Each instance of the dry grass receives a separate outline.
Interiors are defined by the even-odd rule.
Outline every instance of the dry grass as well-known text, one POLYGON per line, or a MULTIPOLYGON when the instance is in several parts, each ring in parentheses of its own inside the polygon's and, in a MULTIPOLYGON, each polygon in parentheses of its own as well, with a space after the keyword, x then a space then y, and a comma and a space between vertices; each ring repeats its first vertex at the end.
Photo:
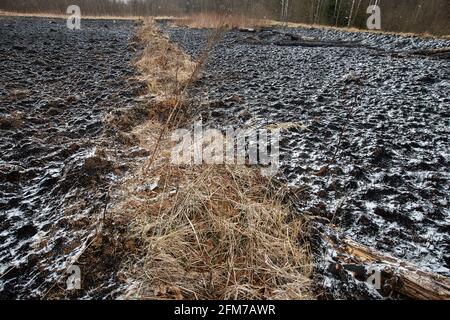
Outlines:
MULTIPOLYGON (((170 139, 170 130, 164 131, 168 124, 157 117, 151 117, 146 123, 134 129, 133 135, 139 138, 142 147, 155 152, 153 159, 144 168, 130 175, 123 185, 123 196, 114 211, 131 222, 132 236, 140 245, 140 254, 130 261, 124 273, 132 284, 124 298, 164 299, 313 299, 310 288, 311 265, 309 251, 301 220, 291 216, 288 206, 284 203, 285 189, 280 187, 276 188, 270 180, 261 176, 258 168, 242 166, 188 166, 172 165, 170 159, 173 143, 170 139)), ((159 79, 151 88, 165 97, 173 93, 173 80, 187 79, 188 70, 192 70, 192 62, 147 22, 142 31, 140 38, 147 42, 148 48, 158 49, 154 56, 159 57, 159 52, 170 52, 173 58, 179 57, 178 70, 183 70, 184 77, 173 77, 173 62, 145 55, 136 63, 142 71, 159 79)), ((163 97, 160 103, 165 104, 163 97)), ((197 64, 193 72, 199 68, 197 64)))
POLYGON ((221 28, 230 29, 253 28, 269 26, 266 20, 250 18, 243 15, 222 15, 210 13, 203 13, 189 16, 174 20, 173 21, 174 25, 184 26, 194 28, 210 28, 214 29, 221 28))
POLYGON ((262 180, 256 171, 245 167, 234 168, 203 166, 197 169, 190 168, 171 170, 171 177, 163 175, 162 193, 155 191, 149 195, 133 199, 135 213, 140 213, 134 224, 136 235, 144 241, 144 258, 136 274, 140 283, 139 290, 132 294, 140 298, 187 299, 301 299, 310 298, 309 289, 310 262, 307 247, 300 244, 301 224, 299 220, 289 220, 289 210, 281 204, 281 200, 267 188, 267 181, 262 180), (169 190, 176 190, 172 195, 169 190))
MULTIPOLYGON (((158 20, 165 20, 169 21, 175 25, 196 28, 216 28, 225 27, 229 29, 241 28, 279 27, 283 26, 295 28, 312 28, 334 30, 349 32, 364 32, 380 34, 397 35, 408 37, 433 38, 450 39, 450 35, 435 35, 428 33, 391 32, 389 31, 352 28, 338 27, 314 24, 310 24, 289 22, 286 24, 277 20, 257 19, 251 18, 241 15, 225 16, 217 14, 206 13, 182 17, 166 16, 156 16, 151 18, 158 20)), ((67 19, 68 15, 57 13, 28 13, 5 11, 0 10, 0 16, 34 17, 51 18, 67 19)), ((130 20, 140 20, 147 19, 150 17, 134 16, 117 16, 101 15, 97 16, 89 15, 83 15, 83 19, 130 20)))
MULTIPOLYGON (((18 12, 4 11, 0 10, 0 16, 23 17, 35 17, 48 18, 63 19, 67 19, 70 15, 68 14, 66 15, 58 13, 28 13, 18 12)), ((125 16, 101 15, 97 16, 91 15, 82 15, 82 19, 87 19, 110 20, 137 20, 142 19, 142 17, 132 16, 125 16)))
MULTIPOLYGON (((129 212, 136 238, 143 242, 141 262, 130 267, 128 274, 138 285, 128 293, 127 298, 165 299, 311 299, 310 286, 311 263, 308 247, 302 233, 304 229, 301 220, 290 215, 289 208, 283 203, 284 189, 274 187, 270 180, 261 176, 257 169, 244 166, 176 166, 170 164, 170 142, 167 137, 162 140, 156 160, 144 175, 140 174, 130 178, 126 186, 126 201, 121 204, 122 212, 129 212)), ((141 137, 142 146, 152 149, 160 123, 150 121, 135 130, 136 136, 141 137)))
POLYGON ((150 92, 165 100, 179 95, 181 90, 185 87, 195 69, 195 64, 187 54, 171 43, 167 37, 163 37, 150 18, 148 19, 138 33, 139 41, 145 42, 146 46, 141 56, 136 63, 138 70, 143 74, 144 80, 148 83, 150 92))
MULTIPOLYGON (((151 17, 147 16, 118 15, 104 15, 106 14, 98 15, 86 15, 82 14, 82 19, 95 20, 140 20, 151 19, 165 21, 163 20, 170 21, 175 20, 180 18, 173 16, 155 16, 151 17)), ((0 16, 21 17, 36 17, 45 18, 66 19, 70 16, 69 14, 55 13, 50 12, 32 13, 20 12, 6 11, 0 10, 0 16)))
POLYGON ((306 28, 312 28, 328 30, 335 30, 345 32, 362 32, 410 37, 431 38, 435 38, 450 39, 450 35, 442 35, 438 36, 427 33, 418 34, 418 33, 394 32, 379 30, 360 29, 352 27, 353 28, 337 27, 324 25, 299 23, 290 22, 286 23, 275 20, 250 18, 243 15, 230 15, 226 16, 212 13, 204 13, 178 18, 172 18, 164 19, 171 21, 174 25, 183 26, 194 28, 214 28, 225 27, 229 29, 254 28, 271 27, 306 28))

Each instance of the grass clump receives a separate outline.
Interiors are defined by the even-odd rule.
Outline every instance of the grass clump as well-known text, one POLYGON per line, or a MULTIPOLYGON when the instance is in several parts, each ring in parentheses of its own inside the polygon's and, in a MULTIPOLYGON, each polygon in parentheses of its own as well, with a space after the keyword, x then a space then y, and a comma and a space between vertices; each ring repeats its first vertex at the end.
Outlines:
POLYGON ((184 26, 194 28, 201 28, 216 29, 220 28, 229 29, 234 29, 257 28, 269 26, 267 20, 251 18, 244 15, 227 15, 211 13, 200 13, 185 17, 181 19, 173 20, 173 23, 180 26, 184 26))
POLYGON ((147 19, 137 34, 137 39, 145 44, 143 52, 137 61, 136 66, 143 76, 144 80, 148 83, 150 93, 154 94, 163 99, 169 99, 174 96, 177 96, 190 79, 196 65, 186 53, 170 42, 167 37, 162 35, 155 25, 152 19, 147 19))
POLYGON ((132 273, 140 284, 138 290, 131 295, 141 298, 156 299, 300 299, 311 298, 309 291, 311 268, 308 247, 302 239, 302 221, 291 216, 288 207, 282 203, 283 194, 272 187, 269 181, 260 175, 257 170, 243 166, 230 166, 169 167, 156 164, 150 176, 157 178, 152 192, 137 191, 130 200, 137 215, 133 223, 135 236, 143 242, 141 264, 132 273))
MULTIPOLYGON (((149 112, 149 121, 133 129, 133 136, 138 137, 142 148, 153 151, 152 155, 142 169, 130 174, 123 185, 121 201, 116 206, 115 212, 120 212, 130 223, 130 236, 139 244, 139 252, 131 257, 124 271, 127 281, 132 283, 123 298, 156 299, 306 299, 313 298, 310 290, 311 262, 302 220, 292 215, 285 201, 284 188, 275 187, 273 181, 262 176, 258 168, 245 166, 213 165, 173 165, 170 160, 172 147, 171 132, 177 126, 172 122, 176 117, 161 118, 149 112)), ((165 105, 170 110, 188 104, 179 93, 176 103, 166 97, 175 94, 180 82, 187 81, 182 92, 195 76, 188 72, 198 72, 200 62, 194 63, 183 53, 160 34, 151 22, 147 21, 139 36, 146 44, 147 50, 137 63, 138 68, 155 84, 150 87, 152 94, 163 96, 159 105, 151 106, 159 110, 165 105)))

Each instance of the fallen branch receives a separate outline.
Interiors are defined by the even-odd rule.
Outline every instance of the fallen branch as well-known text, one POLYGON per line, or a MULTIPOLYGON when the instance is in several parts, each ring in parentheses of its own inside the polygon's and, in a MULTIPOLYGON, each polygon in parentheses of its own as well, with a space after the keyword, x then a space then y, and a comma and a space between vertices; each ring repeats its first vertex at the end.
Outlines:
POLYGON ((366 270, 379 270, 381 277, 381 293, 385 296, 393 293, 397 293, 413 299, 424 300, 446 300, 450 299, 450 280, 443 276, 433 273, 420 270, 418 267, 404 260, 396 258, 358 243, 347 238, 338 243, 330 239, 328 241, 338 253, 338 259, 339 263, 334 267, 337 269, 344 269, 353 273, 355 277, 365 280, 371 274, 366 270))

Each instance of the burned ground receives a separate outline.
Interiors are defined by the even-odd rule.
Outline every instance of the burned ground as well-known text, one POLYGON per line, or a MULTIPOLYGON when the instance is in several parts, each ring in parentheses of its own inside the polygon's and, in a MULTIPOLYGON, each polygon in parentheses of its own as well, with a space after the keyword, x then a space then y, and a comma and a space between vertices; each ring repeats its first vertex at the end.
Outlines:
MULTIPOLYGON (((448 276, 450 272, 449 237, 449 112, 450 67, 448 57, 449 41, 358 32, 351 33, 334 30, 290 29, 235 30, 227 33, 211 52, 202 76, 190 94, 199 106, 198 116, 206 125, 221 129, 283 127, 281 146, 282 168, 279 176, 293 187, 302 191, 296 206, 299 214, 324 217, 330 223, 321 226, 322 232, 349 237, 376 249, 413 262, 421 268, 448 276), (422 56, 414 53, 433 48, 447 48, 447 54, 436 56, 422 56)), ((195 56, 200 52, 211 31, 162 26, 166 33, 182 48, 195 56)), ((333 291, 343 285, 325 277, 323 285, 333 291)), ((327 263, 321 261, 317 269, 324 273, 327 269, 327 263)), ((345 297, 349 292, 334 292, 345 297)))
MULTIPOLYGON (((196 115, 207 125, 221 129, 283 127, 281 146, 282 162, 279 178, 298 191, 295 205, 298 215, 318 217, 317 230, 332 237, 349 237, 369 246, 410 261, 423 269, 449 276, 449 120, 449 65, 446 50, 450 41, 368 33, 348 33, 335 30, 303 29, 268 29, 226 32, 211 52, 201 76, 188 93, 197 111, 196 115), (428 54, 430 49, 440 49, 439 54, 428 54)), ((62 278, 69 262, 84 252, 107 211, 111 191, 122 173, 149 152, 138 148, 129 130, 148 112, 142 105, 147 88, 137 80, 132 61, 139 49, 133 39, 135 25, 132 21, 83 20, 82 31, 70 31, 63 20, 2 17, 0 33, 0 126, 1 148, 0 177, 0 298, 42 298, 62 278)), ((101 246, 115 241, 103 235, 91 245, 92 255, 84 260, 87 268, 97 265, 94 271, 104 275, 89 274, 85 297, 110 298, 119 290, 117 275, 120 259, 135 244, 101 246)), ((312 237, 316 248, 320 284, 333 297, 378 297, 327 272, 332 254, 319 237, 312 237)), ((195 57, 202 51, 212 31, 162 25, 163 29, 177 45, 195 57)))
POLYGON ((69 262, 83 251, 89 238, 95 232, 107 204, 110 190, 116 179, 127 167, 126 156, 139 156, 139 152, 128 150, 126 137, 111 120, 138 108, 137 96, 146 91, 145 85, 136 80, 132 62, 136 50, 131 41, 136 28, 133 21, 83 20, 82 30, 69 30, 64 19, 16 18, 0 17, 0 139, 1 149, 0 172, 0 268, 2 276, 0 280, 0 297, 5 298, 41 298, 64 274, 69 262))

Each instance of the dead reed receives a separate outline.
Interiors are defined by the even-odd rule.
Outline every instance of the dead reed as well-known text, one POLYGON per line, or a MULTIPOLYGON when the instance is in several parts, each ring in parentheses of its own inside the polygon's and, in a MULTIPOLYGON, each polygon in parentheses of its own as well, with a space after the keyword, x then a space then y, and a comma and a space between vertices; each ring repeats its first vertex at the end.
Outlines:
POLYGON ((146 43, 148 50, 136 64, 148 79, 150 92, 161 97, 155 109, 168 108, 170 115, 162 122, 159 117, 152 117, 144 124, 135 128, 132 134, 139 138, 142 147, 153 152, 143 171, 139 170, 129 176, 123 185, 123 197, 114 210, 130 221, 132 238, 141 245, 138 254, 131 259, 124 271, 128 280, 133 283, 124 298, 167 299, 312 299, 310 287, 311 262, 302 220, 291 215, 288 207, 283 201, 285 192, 274 186, 271 180, 261 176, 257 168, 244 166, 192 165, 175 165, 170 162, 171 151, 173 144, 170 138, 173 122, 179 110, 189 107, 184 98, 184 93, 197 74, 209 50, 195 63, 159 33, 152 21, 147 21, 139 34, 140 39, 146 43))
POLYGON ((200 13, 185 17, 181 19, 173 20, 173 23, 180 26, 184 26, 194 28, 203 28, 218 29, 216 28, 232 29, 255 28, 269 26, 266 20, 260 19, 251 18, 247 16, 243 15, 224 15, 212 13, 200 13))

